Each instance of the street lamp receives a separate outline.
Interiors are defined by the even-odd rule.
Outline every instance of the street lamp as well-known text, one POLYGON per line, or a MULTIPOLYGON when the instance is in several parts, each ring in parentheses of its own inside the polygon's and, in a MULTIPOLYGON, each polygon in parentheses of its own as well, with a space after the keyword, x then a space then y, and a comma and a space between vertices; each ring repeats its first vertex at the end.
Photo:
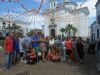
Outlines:
POLYGON ((14 34, 16 30, 16 24, 14 22, 12 25, 14 30, 14 34))
POLYGON ((46 25, 42 25, 42 34, 44 37, 44 26, 46 25))

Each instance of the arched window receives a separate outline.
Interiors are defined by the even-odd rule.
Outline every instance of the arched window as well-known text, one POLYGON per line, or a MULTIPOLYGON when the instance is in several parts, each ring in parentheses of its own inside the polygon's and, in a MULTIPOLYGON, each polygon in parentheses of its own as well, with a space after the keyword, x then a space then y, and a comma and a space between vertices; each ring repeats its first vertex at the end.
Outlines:
POLYGON ((51 36, 55 37, 55 29, 51 29, 51 36))

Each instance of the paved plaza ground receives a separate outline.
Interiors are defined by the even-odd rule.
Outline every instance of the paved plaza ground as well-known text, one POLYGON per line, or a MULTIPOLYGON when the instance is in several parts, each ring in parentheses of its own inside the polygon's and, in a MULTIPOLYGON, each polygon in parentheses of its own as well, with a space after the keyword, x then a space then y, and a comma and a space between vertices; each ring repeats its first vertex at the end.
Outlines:
MULTIPOLYGON (((16 66, 15 66, 8 71, 2 70, 4 71, 0 71, 0 75, 18 75, 15 73, 22 72, 30 72, 31 74, 32 75, 100 75, 100 71, 99 73, 96 69, 96 66, 95 66, 97 62, 95 56, 96 55, 86 55, 85 59, 85 63, 83 64, 72 64, 60 62, 61 63, 54 63, 49 61, 45 63, 44 63, 41 61, 38 63, 34 65, 27 65, 23 63, 21 63, 16 66)), ((0 60, 0 64, 2 65, 4 61, 4 60, 2 57, 0 60)), ((18 74, 21 75, 26 75, 24 74, 18 74)), ((2 69, 2 66, 1 67, 2 69)))

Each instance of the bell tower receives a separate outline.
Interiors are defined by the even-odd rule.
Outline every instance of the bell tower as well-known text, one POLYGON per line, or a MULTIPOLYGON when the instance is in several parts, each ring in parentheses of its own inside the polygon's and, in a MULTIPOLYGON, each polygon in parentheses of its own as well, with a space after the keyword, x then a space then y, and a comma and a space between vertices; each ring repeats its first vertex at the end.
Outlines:
POLYGON ((56 8, 58 4, 58 0, 50 0, 50 9, 55 9, 56 8))

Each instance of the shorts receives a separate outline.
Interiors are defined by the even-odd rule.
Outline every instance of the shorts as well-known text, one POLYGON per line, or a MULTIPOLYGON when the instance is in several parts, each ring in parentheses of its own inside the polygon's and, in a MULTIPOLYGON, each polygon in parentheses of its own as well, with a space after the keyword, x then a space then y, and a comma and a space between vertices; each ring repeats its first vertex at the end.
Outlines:
POLYGON ((36 53, 40 52, 40 47, 39 46, 37 47, 32 47, 35 49, 36 53))

